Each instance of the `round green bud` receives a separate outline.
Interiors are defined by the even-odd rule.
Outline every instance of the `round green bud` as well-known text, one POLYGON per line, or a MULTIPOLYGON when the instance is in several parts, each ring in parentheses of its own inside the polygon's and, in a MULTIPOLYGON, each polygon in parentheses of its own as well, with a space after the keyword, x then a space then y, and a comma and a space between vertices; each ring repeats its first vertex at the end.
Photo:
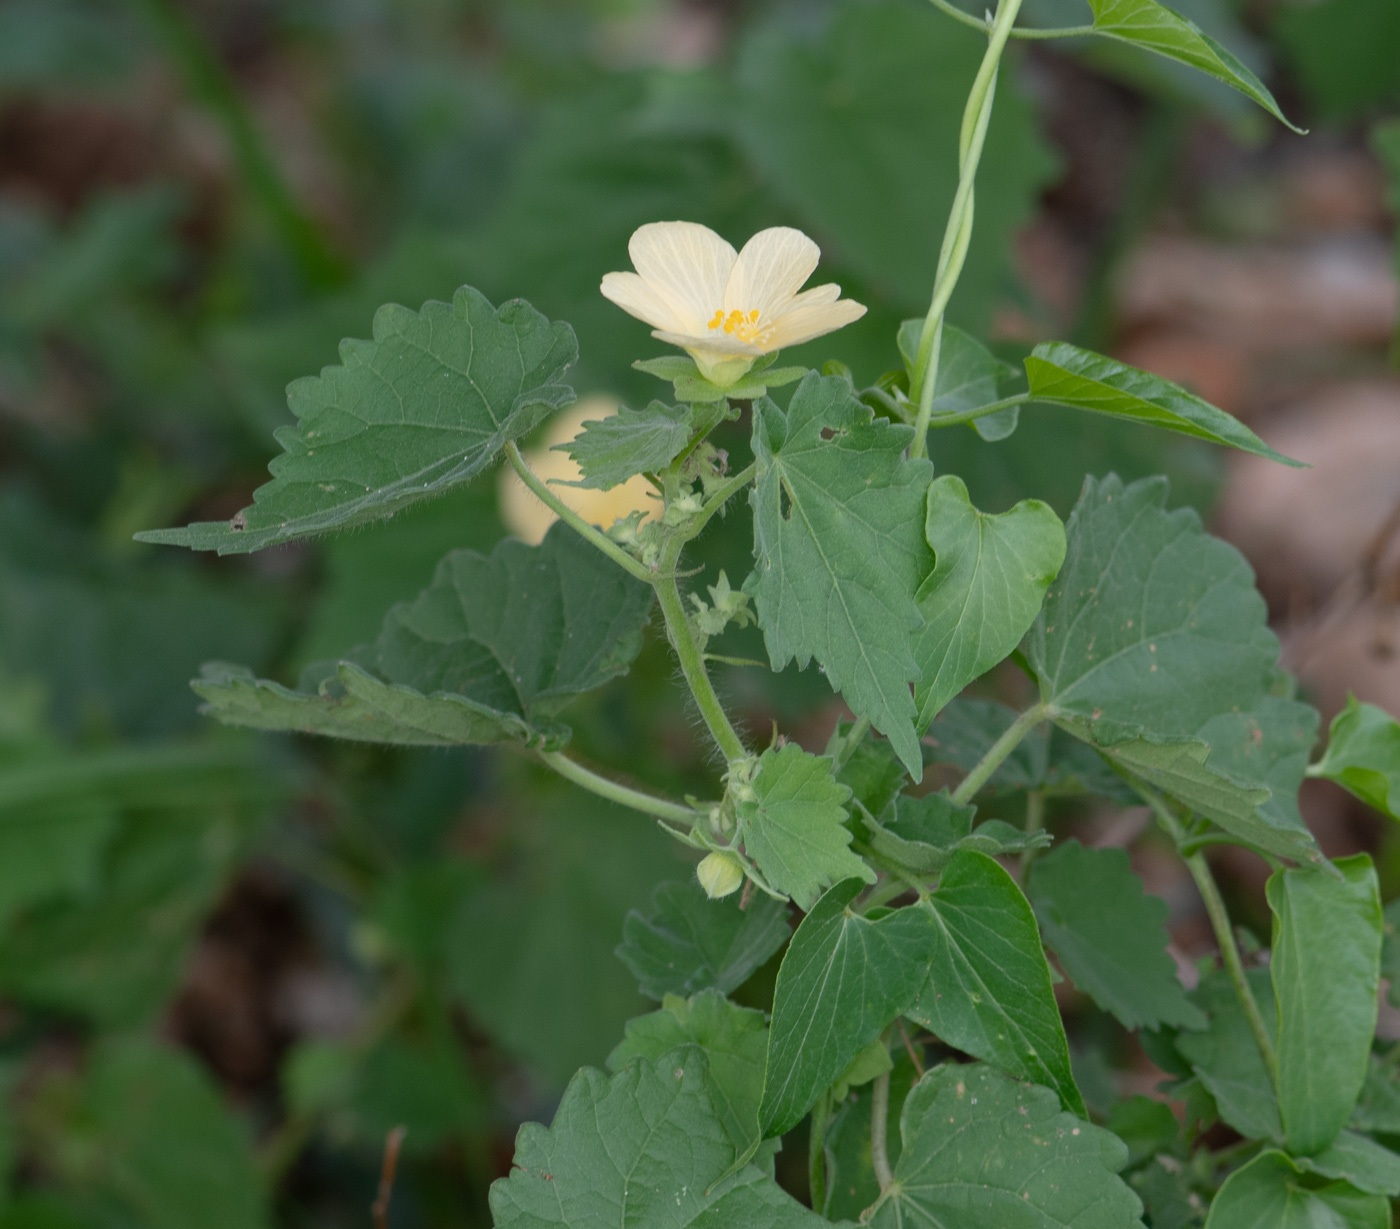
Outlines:
POLYGON ((728 896, 740 887, 744 879, 744 869, 738 859, 730 854, 716 851, 708 854, 697 866, 697 876, 702 887, 710 899, 718 899, 728 896))

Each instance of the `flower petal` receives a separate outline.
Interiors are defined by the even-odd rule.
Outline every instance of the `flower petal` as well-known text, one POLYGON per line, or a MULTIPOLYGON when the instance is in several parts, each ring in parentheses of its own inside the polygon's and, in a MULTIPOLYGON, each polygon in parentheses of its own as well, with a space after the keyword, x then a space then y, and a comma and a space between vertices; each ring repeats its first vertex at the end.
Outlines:
POLYGON ((825 302, 815 301, 804 303, 784 313, 774 321, 774 331, 767 349, 779 349, 798 345, 843 327, 863 316, 867 310, 865 306, 852 300, 838 300, 825 302))
POLYGON ((629 252, 637 272, 653 291, 668 303, 675 317, 683 323, 683 331, 702 333, 723 301, 724 289, 737 258, 734 248, 708 227, 694 223, 677 221, 646 224, 636 230, 629 243, 629 252))
POLYGON ((656 328, 673 329, 686 329, 687 321, 678 316, 670 301, 636 273, 628 272, 609 272, 603 278, 600 288, 603 295, 625 311, 656 328))
POLYGON ((652 337, 690 351, 699 350, 724 356, 743 355, 758 357, 777 347, 771 346, 763 347, 742 341, 718 330, 699 334, 688 334, 663 330, 653 330, 652 337))
POLYGON ((724 292, 724 310, 758 310, 766 321, 792 299, 817 266, 820 256, 820 247, 801 231, 787 227, 775 227, 758 232, 745 244, 729 277, 724 292))

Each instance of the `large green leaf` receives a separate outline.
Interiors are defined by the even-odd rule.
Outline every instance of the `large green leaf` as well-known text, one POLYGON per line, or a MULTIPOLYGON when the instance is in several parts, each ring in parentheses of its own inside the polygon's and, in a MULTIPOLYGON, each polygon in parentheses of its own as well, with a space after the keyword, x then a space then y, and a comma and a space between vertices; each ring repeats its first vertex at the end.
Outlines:
MULTIPOLYGON (((1168 380, 1061 341, 1039 344, 1024 361, 1031 395, 1037 400, 1048 401, 1098 413, 1123 417, 1238 449, 1290 465, 1300 465, 1273 450, 1236 419, 1168 380)), ((1152 0, 1112 0, 1121 5, 1150 4, 1152 0)))
POLYGON ((786 906, 765 894, 757 894, 741 910, 735 897, 712 901, 694 880, 661 884, 654 890, 649 911, 631 910, 623 923, 623 940, 616 953, 637 979, 642 993, 659 1001, 669 994, 687 996, 711 987, 727 994, 742 985, 755 970, 773 956, 790 937, 786 906))
POLYGON ((616 1071, 639 1059, 652 1062, 673 1051, 697 1048, 705 1054, 711 1101, 737 1154, 759 1139, 759 1109, 763 1086, 768 1037, 763 1012, 736 1006, 712 988, 687 999, 668 994, 660 1010, 628 1022, 623 1039, 606 1060, 609 1070, 616 1071))
POLYGON ((1279 1013, 1278 1048, 1278 1098, 1287 1145, 1294 1154, 1309 1155, 1328 1147, 1350 1117, 1363 1084, 1377 1018, 1382 932, 1382 915, 1377 877, 1367 854, 1335 862, 1339 875, 1323 869, 1292 869, 1275 872, 1266 888, 1274 919, 1271 969, 1279 1013))
POLYGON ((1306 1184, 1304 1171, 1281 1151, 1266 1151, 1229 1176, 1212 1203, 1205 1229, 1391 1229, 1390 1202, 1382 1196, 1364 1195, 1343 1181, 1315 1187, 1306 1184))
POLYGON ((108 1194, 138 1223, 154 1229, 185 1229, 195 1223, 215 1229, 263 1229, 271 1223, 264 1181, 255 1162, 248 1129, 231 1114, 217 1088, 189 1055, 141 1039, 103 1042, 89 1058, 74 1119, 64 1124, 66 1138, 51 1141, 47 1159, 61 1167, 72 1166, 70 1179, 108 1194))
POLYGON ((887 736, 916 780, 923 770, 915 722, 916 708, 908 686, 920 676, 909 638, 923 624, 914 596, 928 570, 929 552, 923 533, 924 500, 932 474, 929 462, 904 459, 911 429, 881 419, 855 398, 849 381, 809 373, 796 388, 786 414, 767 397, 755 403, 752 440, 758 471, 753 492, 755 570, 744 587, 752 593, 773 668, 780 669, 794 658, 802 669, 816 657, 833 688, 841 692, 852 710, 887 736))
MULTIPOLYGON (((946 216, 955 193, 960 119, 985 43, 977 34, 946 22, 936 14, 890 0, 867 4, 848 0, 835 6, 828 21, 780 12, 740 45, 732 97, 733 122, 752 159, 807 232, 822 236, 824 249, 910 312, 925 310, 938 259, 940 228, 928 219, 946 216)), ((1033 111, 1017 89, 1013 73, 1000 78, 979 172, 977 218, 964 272, 950 310, 955 321, 980 327, 988 321, 1011 275, 1012 237, 1033 212, 1038 191, 1054 174, 1054 161, 1038 136, 1033 111)))
POLYGON ((572 529, 556 523, 538 547, 507 538, 488 557, 469 551, 455 551, 440 562, 433 583, 413 601, 392 608, 375 645, 356 651, 354 660, 309 667, 297 692, 230 667, 214 666, 194 685, 212 713, 227 723, 383 742, 438 745, 503 741, 559 741, 566 735, 551 719, 573 698, 626 671, 638 651, 653 597, 650 588, 579 542, 572 529))
POLYGON ((670 406, 654 400, 642 412, 620 407, 615 414, 601 420, 584 422, 583 430, 570 442, 556 447, 569 453, 583 474, 582 486, 607 489, 624 482, 635 475, 663 470, 681 453, 690 439, 694 412, 691 405, 670 406))
POLYGON ((1359 702, 1350 694, 1346 707, 1334 717, 1330 727, 1327 749, 1321 760, 1309 770, 1308 775, 1324 777, 1335 782, 1369 805, 1400 820, 1400 722, 1375 705, 1359 702))
POLYGON ((1093 28, 1095 33, 1134 45, 1189 65, 1239 91, 1295 131, 1301 132, 1285 118, 1272 95, 1255 74, 1232 53, 1207 35, 1194 23, 1155 0, 1088 0, 1094 16, 1093 28))
POLYGON ((913 651, 922 675, 914 691, 919 710, 916 727, 924 731, 939 711, 967 685, 1013 651, 1036 618, 1045 593, 1065 556, 1064 526, 1047 504, 1026 499, 1005 513, 987 516, 972 505, 964 482, 954 475, 937 477, 929 489, 925 527, 926 539, 936 555, 936 566, 915 595, 925 624, 913 637, 913 651))
POLYGON ((1046 941, 1074 983, 1130 1029, 1168 1025, 1200 1028, 1207 1023, 1202 1012, 1187 999, 1177 975, 1175 962, 1166 951, 1169 936, 1165 925, 1170 911, 1165 901, 1144 891, 1141 879, 1132 870, 1127 853, 1120 849, 1088 849, 1071 840, 1031 865, 1026 888, 1046 941))
POLYGON ((828 1223, 792 1199, 756 1165, 748 1164, 726 1177, 737 1155, 710 1098, 704 1053, 689 1046, 653 1062, 639 1058, 610 1079, 601 1072, 586 1067, 571 1081, 550 1127, 527 1123, 519 1132, 512 1172, 492 1185, 489 1202, 497 1229, 534 1229, 547 1226, 596 1229, 626 1225, 705 1229, 739 1224, 760 1229, 815 1229, 828 1223))
POLYGON ((568 324, 550 322, 521 299, 495 308, 472 287, 461 287, 451 305, 429 301, 418 313, 392 304, 375 313, 372 341, 343 341, 340 365, 292 383, 287 398, 298 423, 276 433, 285 452, 269 466, 274 478, 255 493, 254 502, 228 522, 203 522, 183 528, 142 533, 139 540, 240 554, 302 537, 376 520, 474 477, 495 459, 505 444, 522 436, 571 399, 573 391, 557 381, 577 356, 577 343, 568 324))
POLYGON ((744 848, 772 889, 789 895, 802 909, 809 909, 825 888, 851 875, 873 883, 876 874, 848 848, 852 834, 845 824, 849 788, 833 779, 831 758, 811 755, 792 743, 763 752, 752 785, 753 799, 739 800, 736 810, 744 848))
MULTIPOLYGON (((1192 997, 1210 1018, 1204 1031, 1180 1033, 1175 1046, 1214 1099, 1222 1119, 1246 1138, 1282 1140, 1282 1130, 1273 1084, 1229 979, 1221 971, 1204 978, 1192 997)), ((1277 1013, 1267 970, 1251 969, 1246 976, 1266 1027, 1272 1033, 1276 1028, 1277 1013)))
POLYGON ((1054 999, 1050 973, 1031 908, 1013 879, 996 861, 981 852, 963 851, 954 856, 943 871, 938 889, 920 908, 929 910, 934 920, 930 974, 918 997, 904 1012, 948 1044, 1018 1076, 1053 1088, 1067 1110, 1084 1115, 1086 1110, 1072 1073, 1064 1027, 1054 999))
POLYGON ((826 893, 801 923, 783 960, 776 987, 761 1118, 764 1137, 780 1136, 796 1125, 816 1099, 889 1024, 902 1013, 927 979, 933 927, 927 910, 920 907, 902 908, 873 921, 850 911, 849 906, 862 889, 861 881, 852 879, 838 884, 826 893))
POLYGON ((902 1149, 892 1183, 869 1222, 876 1229, 899 1229, 908 1225, 956 1226, 960 1229, 1141 1229, 1141 1202, 1116 1174, 1127 1161, 1127 1148, 1110 1132, 1062 1111, 1050 1090, 1019 1083, 983 1065, 943 1065, 928 1072, 909 1094, 901 1115, 902 1149))

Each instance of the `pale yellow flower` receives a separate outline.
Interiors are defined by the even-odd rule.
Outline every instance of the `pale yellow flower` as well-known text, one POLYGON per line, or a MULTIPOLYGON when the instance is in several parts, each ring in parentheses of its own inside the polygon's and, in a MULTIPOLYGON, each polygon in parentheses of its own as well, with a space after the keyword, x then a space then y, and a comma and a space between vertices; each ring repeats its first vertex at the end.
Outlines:
MULTIPOLYGON (((567 452, 552 450, 554 445, 570 442, 579 434, 585 421, 599 421, 617 412, 617 400, 598 395, 582 401, 554 421, 541 444, 522 453, 530 467, 566 505, 590 523, 605 529, 639 509, 649 516, 660 507, 653 487, 641 474, 609 490, 561 485, 581 479, 583 475, 567 452)), ((506 465, 501 472, 498 500, 503 521, 512 534, 529 544, 538 544, 557 518, 555 513, 527 488, 512 468, 506 465)))
POLYGON ((786 227, 769 228, 754 235, 739 252, 707 226, 678 221, 643 224, 632 236, 628 248, 636 272, 610 272, 602 278, 601 293, 630 314, 653 326, 653 336, 687 350, 704 376, 720 386, 734 383, 763 355, 822 336, 860 318, 867 308, 851 300, 840 300, 840 286, 829 283, 798 293, 817 266, 821 249, 801 231, 786 227))

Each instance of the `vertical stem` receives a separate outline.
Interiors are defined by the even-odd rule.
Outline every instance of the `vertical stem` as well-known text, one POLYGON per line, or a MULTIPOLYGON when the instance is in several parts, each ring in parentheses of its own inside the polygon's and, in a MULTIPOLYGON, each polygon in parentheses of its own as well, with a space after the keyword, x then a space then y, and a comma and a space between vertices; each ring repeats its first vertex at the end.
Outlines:
MULTIPOLYGON (((1030 790, 1027 794, 1024 830, 1029 836, 1043 829, 1046 799, 1044 790, 1030 790)), ((1035 848, 1029 848, 1022 853, 1019 865, 1018 879, 1024 885, 1029 870, 1039 851, 1035 848)))
POLYGON ((303 211, 290 191, 258 132, 257 126, 232 78, 181 7, 171 0, 134 0, 162 40, 191 93, 222 123, 243 180, 280 235, 307 285, 318 290, 344 281, 345 267, 325 242, 317 223, 303 211))
POLYGON ((1272 1084, 1277 1085, 1278 1071, 1275 1048, 1249 984, 1231 923, 1214 877, 1203 855, 1198 853, 1184 859, 1202 897, 1220 948, 1222 957, 1272 1084))
POLYGON ((893 1184, 893 1176, 888 1157, 887 1139, 889 1106, 890 1072, 886 1070, 875 1079, 872 1092, 871 1147, 873 1169, 882 1194, 893 1184))
POLYGON ((831 1108, 829 1091, 824 1091, 818 1098, 811 1115, 809 1145, 809 1190, 812 1207, 819 1215, 824 1215, 827 1201, 826 1178, 825 1139, 831 1108))
POLYGON ((968 803, 1028 733, 1046 717, 1047 709, 1043 703, 1039 703, 1022 713, 985 754, 952 793, 951 800, 957 804, 968 803))
POLYGON ((833 772, 838 773, 846 765, 869 731, 871 723, 868 717, 858 717, 848 732, 834 758, 833 767, 833 772))
POLYGON ((1022 0, 999 0, 996 16, 989 33, 988 46, 967 101, 960 134, 959 159, 959 183, 945 232, 930 306, 920 336, 911 391, 919 406, 910 456, 924 456, 937 376, 943 317, 961 273, 972 234, 974 211, 974 184, 992 111, 999 64, 1022 0))
POLYGON ((675 572, 682 544, 678 539, 666 551, 662 558, 658 575, 653 581, 669 635, 684 677, 695 699, 698 708, 717 745, 728 761, 745 758, 748 753, 729 720, 710 680, 681 598, 675 572))

